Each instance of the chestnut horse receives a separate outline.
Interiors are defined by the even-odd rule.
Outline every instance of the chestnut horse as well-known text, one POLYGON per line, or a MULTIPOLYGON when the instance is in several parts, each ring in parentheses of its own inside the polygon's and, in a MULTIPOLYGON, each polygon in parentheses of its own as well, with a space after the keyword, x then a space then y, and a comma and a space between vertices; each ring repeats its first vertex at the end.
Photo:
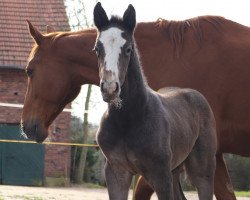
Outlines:
MULTIPOLYGON (((150 87, 156 90, 167 86, 186 87, 196 89, 204 95, 211 106, 215 116, 217 127, 218 148, 216 158, 217 163, 215 175, 215 194, 218 200, 236 200, 223 157, 222 153, 231 153, 246 156, 250 156, 250 109, 250 77, 250 28, 220 17, 205 16, 182 21, 172 21, 160 20, 148 23, 139 23, 135 31, 135 36, 141 56, 142 65, 150 87)), ((49 125, 62 110, 66 104, 73 100, 79 93, 82 84, 92 84, 99 85, 97 60, 92 50, 96 36, 96 30, 90 29, 78 32, 69 32, 65 33, 57 32, 44 35, 29 23, 29 30, 36 43, 30 55, 26 70, 28 77, 28 88, 24 104, 21 123, 27 136, 41 142, 47 137, 49 125)), ((136 195, 137 199, 149 199, 153 191, 143 179, 139 179, 136 195)))
POLYGON ((143 74, 134 38, 134 31, 136 24, 136 14, 134 8, 130 3, 122 18, 114 16, 109 19, 99 1, 94 8, 94 21, 98 31, 95 47, 99 65, 100 85, 103 100, 108 103, 108 108, 102 118, 97 134, 97 141, 106 159, 105 168, 105 176, 110 200, 127 200, 130 186, 133 175, 138 174, 142 175, 154 189, 159 200, 184 200, 180 191, 174 192, 179 185, 175 185, 172 173, 183 164, 192 182, 197 189, 200 200, 213 200, 216 142, 215 120, 211 109, 207 101, 199 92, 190 89, 174 88, 167 88, 161 93, 155 92, 148 86, 143 74))

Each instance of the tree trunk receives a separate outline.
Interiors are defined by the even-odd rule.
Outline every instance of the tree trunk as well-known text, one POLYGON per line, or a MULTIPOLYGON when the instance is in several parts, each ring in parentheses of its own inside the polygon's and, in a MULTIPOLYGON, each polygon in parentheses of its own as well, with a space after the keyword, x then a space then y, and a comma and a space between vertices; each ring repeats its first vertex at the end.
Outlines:
MULTIPOLYGON (((88 148, 86 147, 82 147, 81 149, 79 162, 76 171, 76 183, 82 183, 83 181, 84 172, 86 161, 86 157, 88 148)), ((85 103, 84 119, 83 126, 83 138, 82 143, 87 143, 88 135, 88 114, 90 98, 92 85, 88 85, 87 95, 85 103)))

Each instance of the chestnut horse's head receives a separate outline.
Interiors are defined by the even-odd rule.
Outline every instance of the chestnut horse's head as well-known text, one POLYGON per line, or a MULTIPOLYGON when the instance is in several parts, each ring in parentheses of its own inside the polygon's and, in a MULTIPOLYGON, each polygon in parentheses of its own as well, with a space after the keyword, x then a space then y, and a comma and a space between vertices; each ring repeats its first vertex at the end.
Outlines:
POLYGON ((109 20, 104 9, 102 7, 100 2, 94 7, 94 21, 96 26, 98 30, 98 35, 94 49, 95 49, 99 62, 99 73, 101 81, 100 84, 103 100, 109 103, 119 103, 120 99, 119 95, 120 95, 122 85, 124 83, 131 54, 134 48, 133 34, 136 22, 135 10, 133 6, 129 4, 129 6, 125 12, 122 19, 115 17, 113 17, 109 20))
POLYGON ((67 104, 73 100, 78 95, 81 85, 76 83, 77 77, 73 75, 73 70, 70 69, 71 63, 65 59, 65 56, 62 51, 71 51, 65 45, 61 44, 53 33, 44 35, 39 32, 30 22, 28 22, 29 30, 31 35, 35 41, 36 44, 30 54, 27 66, 25 70, 28 77, 28 86, 21 119, 21 124, 23 131, 27 136, 29 138, 41 142, 45 140, 48 135, 48 127, 67 104))

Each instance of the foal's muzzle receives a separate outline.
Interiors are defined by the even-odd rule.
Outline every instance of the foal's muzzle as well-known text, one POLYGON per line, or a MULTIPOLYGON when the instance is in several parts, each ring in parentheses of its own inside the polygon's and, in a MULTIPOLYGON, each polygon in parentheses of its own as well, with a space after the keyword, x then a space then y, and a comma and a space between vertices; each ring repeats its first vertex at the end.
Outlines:
POLYGON ((109 82, 107 81, 101 81, 100 86, 100 87, 102 94, 103 99, 105 102, 109 102, 114 100, 119 97, 120 90, 119 83, 114 81, 109 82))

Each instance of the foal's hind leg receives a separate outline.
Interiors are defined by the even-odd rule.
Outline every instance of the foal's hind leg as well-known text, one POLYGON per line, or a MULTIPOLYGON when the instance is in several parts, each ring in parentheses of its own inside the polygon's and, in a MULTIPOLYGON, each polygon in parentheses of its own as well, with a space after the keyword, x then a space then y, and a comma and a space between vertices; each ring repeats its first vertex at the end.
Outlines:
POLYGON ((197 188, 199 199, 202 200, 213 200, 214 182, 214 177, 216 162, 215 153, 216 155, 216 143, 215 132, 213 128, 208 123, 208 127, 205 126, 201 132, 191 152, 185 161, 186 170, 193 184, 197 188))
POLYGON ((214 179, 215 163, 215 158, 208 156, 201 156, 199 153, 199 149, 195 148, 188 157, 185 162, 186 170, 188 175, 191 180, 192 184, 197 188, 198 194, 200 200, 212 200, 213 198, 214 179))

